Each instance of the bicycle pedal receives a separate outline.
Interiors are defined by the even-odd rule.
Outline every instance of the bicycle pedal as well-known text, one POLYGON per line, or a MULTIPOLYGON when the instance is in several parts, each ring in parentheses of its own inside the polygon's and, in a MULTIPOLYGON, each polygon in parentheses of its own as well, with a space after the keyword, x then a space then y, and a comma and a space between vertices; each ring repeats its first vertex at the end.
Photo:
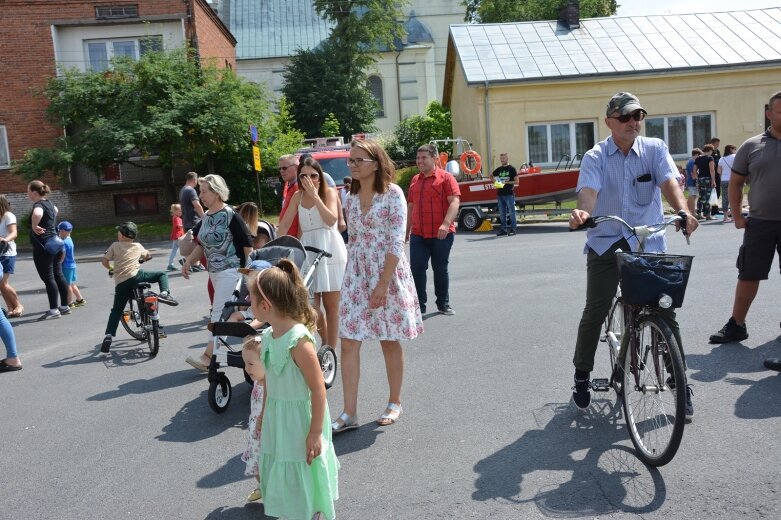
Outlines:
POLYGON ((609 380, 605 378, 599 378, 597 379, 593 379, 591 383, 591 387, 593 391, 598 392, 607 392, 610 388, 609 384, 609 380))

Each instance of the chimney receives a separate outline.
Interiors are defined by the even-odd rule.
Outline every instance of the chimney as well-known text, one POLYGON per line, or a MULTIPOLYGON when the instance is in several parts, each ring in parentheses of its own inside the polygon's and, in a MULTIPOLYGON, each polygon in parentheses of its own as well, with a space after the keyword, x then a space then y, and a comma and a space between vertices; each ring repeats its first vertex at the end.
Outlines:
POLYGON ((571 0, 561 9, 560 16, 560 20, 571 29, 575 29, 580 27, 580 22, 579 18, 580 14, 579 4, 579 0, 571 0))

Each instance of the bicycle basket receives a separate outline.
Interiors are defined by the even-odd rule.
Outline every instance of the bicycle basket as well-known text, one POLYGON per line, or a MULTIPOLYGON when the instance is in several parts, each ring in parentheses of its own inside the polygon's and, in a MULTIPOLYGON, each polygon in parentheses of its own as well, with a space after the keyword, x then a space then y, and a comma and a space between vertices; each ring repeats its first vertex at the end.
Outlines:
POLYGON ((631 305, 646 306, 656 306, 661 295, 667 293, 673 300, 672 307, 677 308, 682 306, 684 296, 687 285, 693 257, 689 256, 632 252, 618 252, 616 255, 623 301, 631 305))

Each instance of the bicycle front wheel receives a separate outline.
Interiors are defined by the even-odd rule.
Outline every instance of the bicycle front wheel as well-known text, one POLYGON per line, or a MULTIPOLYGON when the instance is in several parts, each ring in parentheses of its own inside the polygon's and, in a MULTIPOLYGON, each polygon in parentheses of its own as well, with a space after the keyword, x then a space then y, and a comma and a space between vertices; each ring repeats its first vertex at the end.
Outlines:
POLYGON ((158 320, 154 319, 149 319, 150 325, 149 333, 147 335, 147 340, 148 346, 150 353, 150 358, 155 358, 159 351, 159 324, 158 320))
POLYGON ((643 316, 637 323, 638 336, 636 345, 631 340, 624 360, 623 381, 623 406, 630 437, 640 459, 651 466, 661 466, 670 462, 678 450, 683 434, 685 415, 686 378, 678 344, 668 325, 659 316, 643 316), (678 382, 674 390, 668 382, 668 376, 671 383, 678 382))
POLYGON ((134 298, 129 299, 126 307, 121 317, 120 322, 129 335, 140 341, 145 341, 147 334, 137 302, 134 298))

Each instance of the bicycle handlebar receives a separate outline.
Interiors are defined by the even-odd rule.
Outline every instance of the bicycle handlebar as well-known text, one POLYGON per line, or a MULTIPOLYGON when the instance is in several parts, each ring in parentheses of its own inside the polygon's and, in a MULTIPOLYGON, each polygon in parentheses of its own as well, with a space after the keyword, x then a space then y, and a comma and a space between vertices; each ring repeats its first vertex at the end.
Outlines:
POLYGON ((664 222, 650 225, 632 227, 624 220, 617 216, 597 216, 589 217, 585 222, 575 229, 570 229, 570 231, 576 231, 589 228, 593 228, 602 223, 608 221, 613 221, 618 223, 630 231, 641 243, 647 237, 653 234, 661 231, 668 226, 680 223, 680 230, 683 234, 688 244, 690 243, 689 235, 685 224, 687 217, 686 211, 680 210, 676 216, 665 219, 664 222))

